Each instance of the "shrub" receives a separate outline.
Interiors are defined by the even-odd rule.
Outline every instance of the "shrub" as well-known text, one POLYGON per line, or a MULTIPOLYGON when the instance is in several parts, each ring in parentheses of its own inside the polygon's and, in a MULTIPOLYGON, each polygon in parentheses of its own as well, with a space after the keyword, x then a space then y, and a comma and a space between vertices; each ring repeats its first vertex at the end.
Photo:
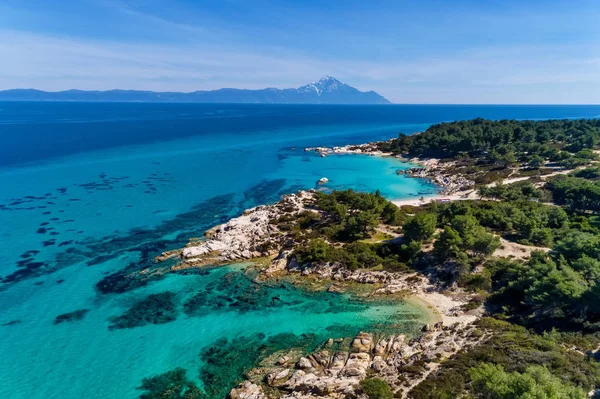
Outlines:
POLYGON ((390 388, 386 381, 376 378, 368 378, 360 382, 361 388, 370 399, 393 399, 393 393, 390 388))

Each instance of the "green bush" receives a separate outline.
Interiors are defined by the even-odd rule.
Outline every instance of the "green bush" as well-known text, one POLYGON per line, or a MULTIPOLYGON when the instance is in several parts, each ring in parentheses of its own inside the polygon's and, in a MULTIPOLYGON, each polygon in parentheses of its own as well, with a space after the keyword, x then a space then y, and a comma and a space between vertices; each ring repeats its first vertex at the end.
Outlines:
POLYGON ((524 373, 515 372, 507 373, 502 366, 487 363, 483 363, 470 369, 470 373, 473 389, 477 397, 493 399, 585 399, 587 395, 581 388, 566 384, 557 377, 553 375, 544 366, 529 366, 524 373))
POLYGON ((377 378, 368 378, 362 381, 361 381, 360 385, 365 394, 371 399, 393 399, 393 393, 390 388, 387 382, 377 378))

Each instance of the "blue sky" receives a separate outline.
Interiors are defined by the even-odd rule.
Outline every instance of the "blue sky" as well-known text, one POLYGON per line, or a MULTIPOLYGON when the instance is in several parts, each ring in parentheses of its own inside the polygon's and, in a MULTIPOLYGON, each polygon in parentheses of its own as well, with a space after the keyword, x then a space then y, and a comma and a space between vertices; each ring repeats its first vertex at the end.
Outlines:
POLYGON ((0 88, 36 88, 53 91, 73 88, 102 90, 116 88, 169 91, 189 91, 233 87, 245 88, 296 87, 328 74, 362 90, 375 90, 395 103, 548 103, 565 104, 600 103, 600 1, 510 0, 450 0, 340 1, 293 0, 283 1, 245 0, 3 0, 0 4, 0 88))

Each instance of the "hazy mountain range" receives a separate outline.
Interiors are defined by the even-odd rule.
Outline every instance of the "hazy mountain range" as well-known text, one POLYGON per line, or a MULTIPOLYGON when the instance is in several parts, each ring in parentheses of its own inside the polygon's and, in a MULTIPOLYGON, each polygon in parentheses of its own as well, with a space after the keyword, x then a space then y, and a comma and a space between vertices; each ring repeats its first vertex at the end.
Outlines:
POLYGON ((161 92, 130 90, 89 91, 77 90, 70 90, 55 92, 50 92, 32 89, 15 89, 0 91, 0 101, 62 101, 85 102, 186 102, 209 103, 259 103, 282 104, 391 104, 388 100, 374 91, 362 92, 355 88, 345 84, 330 76, 326 76, 320 80, 297 88, 286 89, 268 88, 257 90, 252 90, 228 88, 206 91, 196 91, 188 93, 178 92, 161 92))

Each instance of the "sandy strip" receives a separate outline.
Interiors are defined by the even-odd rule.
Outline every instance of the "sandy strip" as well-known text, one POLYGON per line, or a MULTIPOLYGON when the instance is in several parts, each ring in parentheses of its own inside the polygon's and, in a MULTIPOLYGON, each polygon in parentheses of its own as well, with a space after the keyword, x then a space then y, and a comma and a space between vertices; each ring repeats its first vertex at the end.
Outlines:
POLYGON ((424 196, 422 201, 420 198, 414 197, 410 199, 398 200, 392 200, 391 202, 399 207, 406 205, 417 206, 423 205, 432 202, 448 202, 460 200, 470 200, 479 199, 477 192, 473 190, 468 191, 460 192, 453 194, 439 194, 431 196, 424 196))

